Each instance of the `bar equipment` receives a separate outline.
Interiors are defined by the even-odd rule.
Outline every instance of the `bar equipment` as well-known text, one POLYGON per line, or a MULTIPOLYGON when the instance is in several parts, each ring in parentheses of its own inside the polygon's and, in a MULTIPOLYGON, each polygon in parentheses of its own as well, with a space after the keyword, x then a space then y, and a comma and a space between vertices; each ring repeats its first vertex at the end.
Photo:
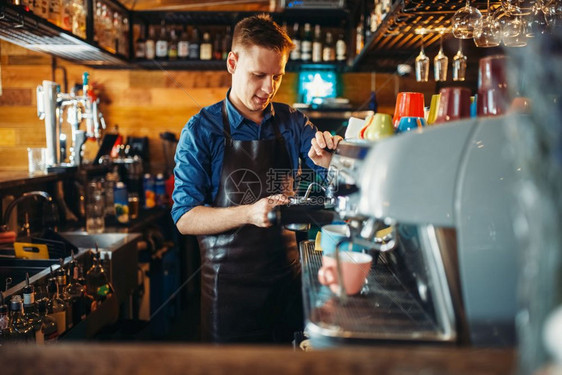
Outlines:
POLYGON ((39 118, 45 121, 47 156, 47 167, 68 167, 77 166, 82 163, 81 149, 87 137, 101 138, 103 130, 106 126, 102 113, 98 110, 99 99, 92 95, 89 89, 89 73, 83 73, 82 95, 78 95, 79 88, 75 87, 70 93, 60 93, 60 86, 55 82, 45 80, 36 90, 37 100, 37 113, 39 118), (62 132, 62 126, 66 110, 66 120, 71 126, 71 147, 67 146, 67 135, 62 132), (80 125, 85 119, 86 125, 86 130, 81 130, 80 125), (67 155, 67 149, 69 149, 68 163, 65 162, 67 155))
POLYGON ((373 255, 374 264, 361 292, 355 296, 334 293, 318 282, 322 254, 314 249, 314 241, 302 241, 300 245, 305 295, 306 328, 313 347, 319 348, 350 344, 371 344, 375 342, 427 342, 447 344, 484 346, 495 345, 514 345, 518 248, 512 226, 511 208, 516 204, 512 191, 518 179, 518 169, 507 155, 505 146, 508 142, 505 126, 513 117, 473 119, 449 123, 445 126, 425 128, 420 132, 403 134, 373 143, 341 142, 333 157, 329 170, 337 175, 326 190, 332 198, 339 217, 347 220, 351 230, 349 241, 364 247, 364 251, 373 255))

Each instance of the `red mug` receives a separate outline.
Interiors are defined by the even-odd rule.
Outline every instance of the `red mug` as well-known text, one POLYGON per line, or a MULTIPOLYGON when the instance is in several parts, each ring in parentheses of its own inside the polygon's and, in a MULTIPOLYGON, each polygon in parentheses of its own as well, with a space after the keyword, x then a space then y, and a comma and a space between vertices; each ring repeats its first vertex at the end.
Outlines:
POLYGON ((424 117, 424 97, 423 93, 411 92, 400 92, 397 97, 395 110, 392 122, 395 129, 397 128, 399 122, 402 117, 424 117))
POLYGON ((440 99, 438 107, 438 111, 435 124, 458 120, 470 117, 470 111, 471 99, 470 101, 471 92, 468 88, 458 87, 448 87, 440 89, 440 99))
POLYGON ((477 116, 495 116, 505 114, 509 104, 508 95, 507 69, 506 65, 507 61, 507 57, 503 55, 495 55, 480 59, 479 64, 477 107, 477 116))

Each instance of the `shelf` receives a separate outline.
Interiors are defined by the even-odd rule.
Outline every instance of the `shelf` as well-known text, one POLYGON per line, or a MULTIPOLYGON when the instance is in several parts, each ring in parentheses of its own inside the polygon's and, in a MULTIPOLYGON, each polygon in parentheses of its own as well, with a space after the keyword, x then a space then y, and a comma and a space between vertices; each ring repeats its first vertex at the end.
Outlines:
MULTIPOLYGON (((131 67, 135 67, 140 69, 155 70, 194 70, 217 71, 226 71, 226 60, 137 60, 132 62, 131 63, 131 67)), ((305 63, 289 61, 286 66, 286 72, 298 72, 304 70, 332 70, 338 72, 344 72, 347 68, 346 64, 340 62, 332 63, 305 63)))
POLYGON ((74 62, 85 65, 98 67, 108 65, 115 67, 126 67, 128 63, 125 57, 109 52, 82 39, 65 30, 58 27, 22 8, 3 3, 0 7, 0 39, 19 45, 30 50, 47 53, 74 62))
MULTIPOLYGON (((450 0, 446 1, 434 0, 403 0, 395 1, 390 11, 375 32, 366 39, 365 47, 354 59, 351 65, 351 71, 369 71, 392 72, 396 71, 396 65, 403 63, 412 64, 423 42, 426 51, 438 45, 440 35, 436 30, 451 27, 451 20, 454 13, 466 4, 466 0, 450 0), (427 33, 422 35, 415 32, 421 28, 427 29, 427 33)), ((485 13, 487 1, 471 1, 471 6, 476 7, 485 13)), ((472 40, 467 40, 463 47, 470 48, 469 52, 482 54, 481 48, 477 50, 473 45, 472 40)), ((445 39, 453 39, 452 35, 445 35, 445 39)), ((496 6, 499 1, 493 1, 491 6, 496 6)))

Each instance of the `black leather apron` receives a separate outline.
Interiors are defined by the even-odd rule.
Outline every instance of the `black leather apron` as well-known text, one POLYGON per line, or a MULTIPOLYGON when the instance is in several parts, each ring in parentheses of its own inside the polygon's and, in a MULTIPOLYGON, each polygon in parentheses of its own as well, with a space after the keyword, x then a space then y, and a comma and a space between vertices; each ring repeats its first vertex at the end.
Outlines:
MULTIPOLYGON (((202 335, 204 340, 216 342, 291 342, 294 332, 302 330, 303 321, 299 256, 294 233, 277 226, 262 228, 251 225, 245 225, 239 228, 216 235, 197 236, 201 251, 202 275, 202 335)), ((219 189, 214 203, 214 207, 226 207, 252 203, 264 197, 283 192, 281 184, 272 183, 271 171, 278 176, 291 171, 290 158, 274 115, 273 122, 276 138, 271 140, 238 141, 232 139, 225 103, 223 102, 222 113, 225 138, 225 148, 219 189)))

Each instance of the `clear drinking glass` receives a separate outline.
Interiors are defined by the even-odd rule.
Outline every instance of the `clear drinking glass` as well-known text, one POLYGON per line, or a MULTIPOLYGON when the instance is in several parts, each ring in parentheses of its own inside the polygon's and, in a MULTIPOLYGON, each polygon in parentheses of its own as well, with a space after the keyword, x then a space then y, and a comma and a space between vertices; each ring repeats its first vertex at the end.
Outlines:
POLYGON ((527 45, 526 29, 526 25, 524 21, 522 16, 514 12, 506 15, 503 19, 504 21, 502 25, 502 39, 505 46, 510 47, 522 47, 527 45))
POLYGON ((544 34, 548 26, 542 4, 537 1, 533 6, 530 14, 525 18, 526 24, 526 37, 533 37, 539 34, 544 34))
POLYGON ((466 78, 467 56, 463 54, 462 47, 462 39, 459 39, 459 48, 457 52, 453 58, 452 67, 452 75, 453 81, 464 81, 466 78))
POLYGON ((499 22, 492 14, 490 8, 489 0, 488 0, 487 7, 487 11, 486 16, 476 21, 474 29, 474 33, 473 37, 476 47, 494 47, 499 45, 501 41, 501 26, 499 22))
POLYGON ((466 0, 466 5, 457 11, 454 15, 452 21, 452 28, 454 37, 461 39, 469 39, 473 38, 473 34, 474 28, 476 21, 482 18, 481 12, 477 8, 470 6, 470 0, 466 0))
POLYGON ((429 77, 429 68, 430 60, 428 56, 424 54, 423 35, 422 38, 422 42, 420 54, 416 57, 415 62, 415 68, 416 80, 419 82, 427 82, 429 77))
POLYGON ((444 54, 443 49, 443 32, 440 39, 440 48, 438 53, 434 59, 434 76, 436 81, 446 81, 447 77, 448 61, 448 57, 444 54))

